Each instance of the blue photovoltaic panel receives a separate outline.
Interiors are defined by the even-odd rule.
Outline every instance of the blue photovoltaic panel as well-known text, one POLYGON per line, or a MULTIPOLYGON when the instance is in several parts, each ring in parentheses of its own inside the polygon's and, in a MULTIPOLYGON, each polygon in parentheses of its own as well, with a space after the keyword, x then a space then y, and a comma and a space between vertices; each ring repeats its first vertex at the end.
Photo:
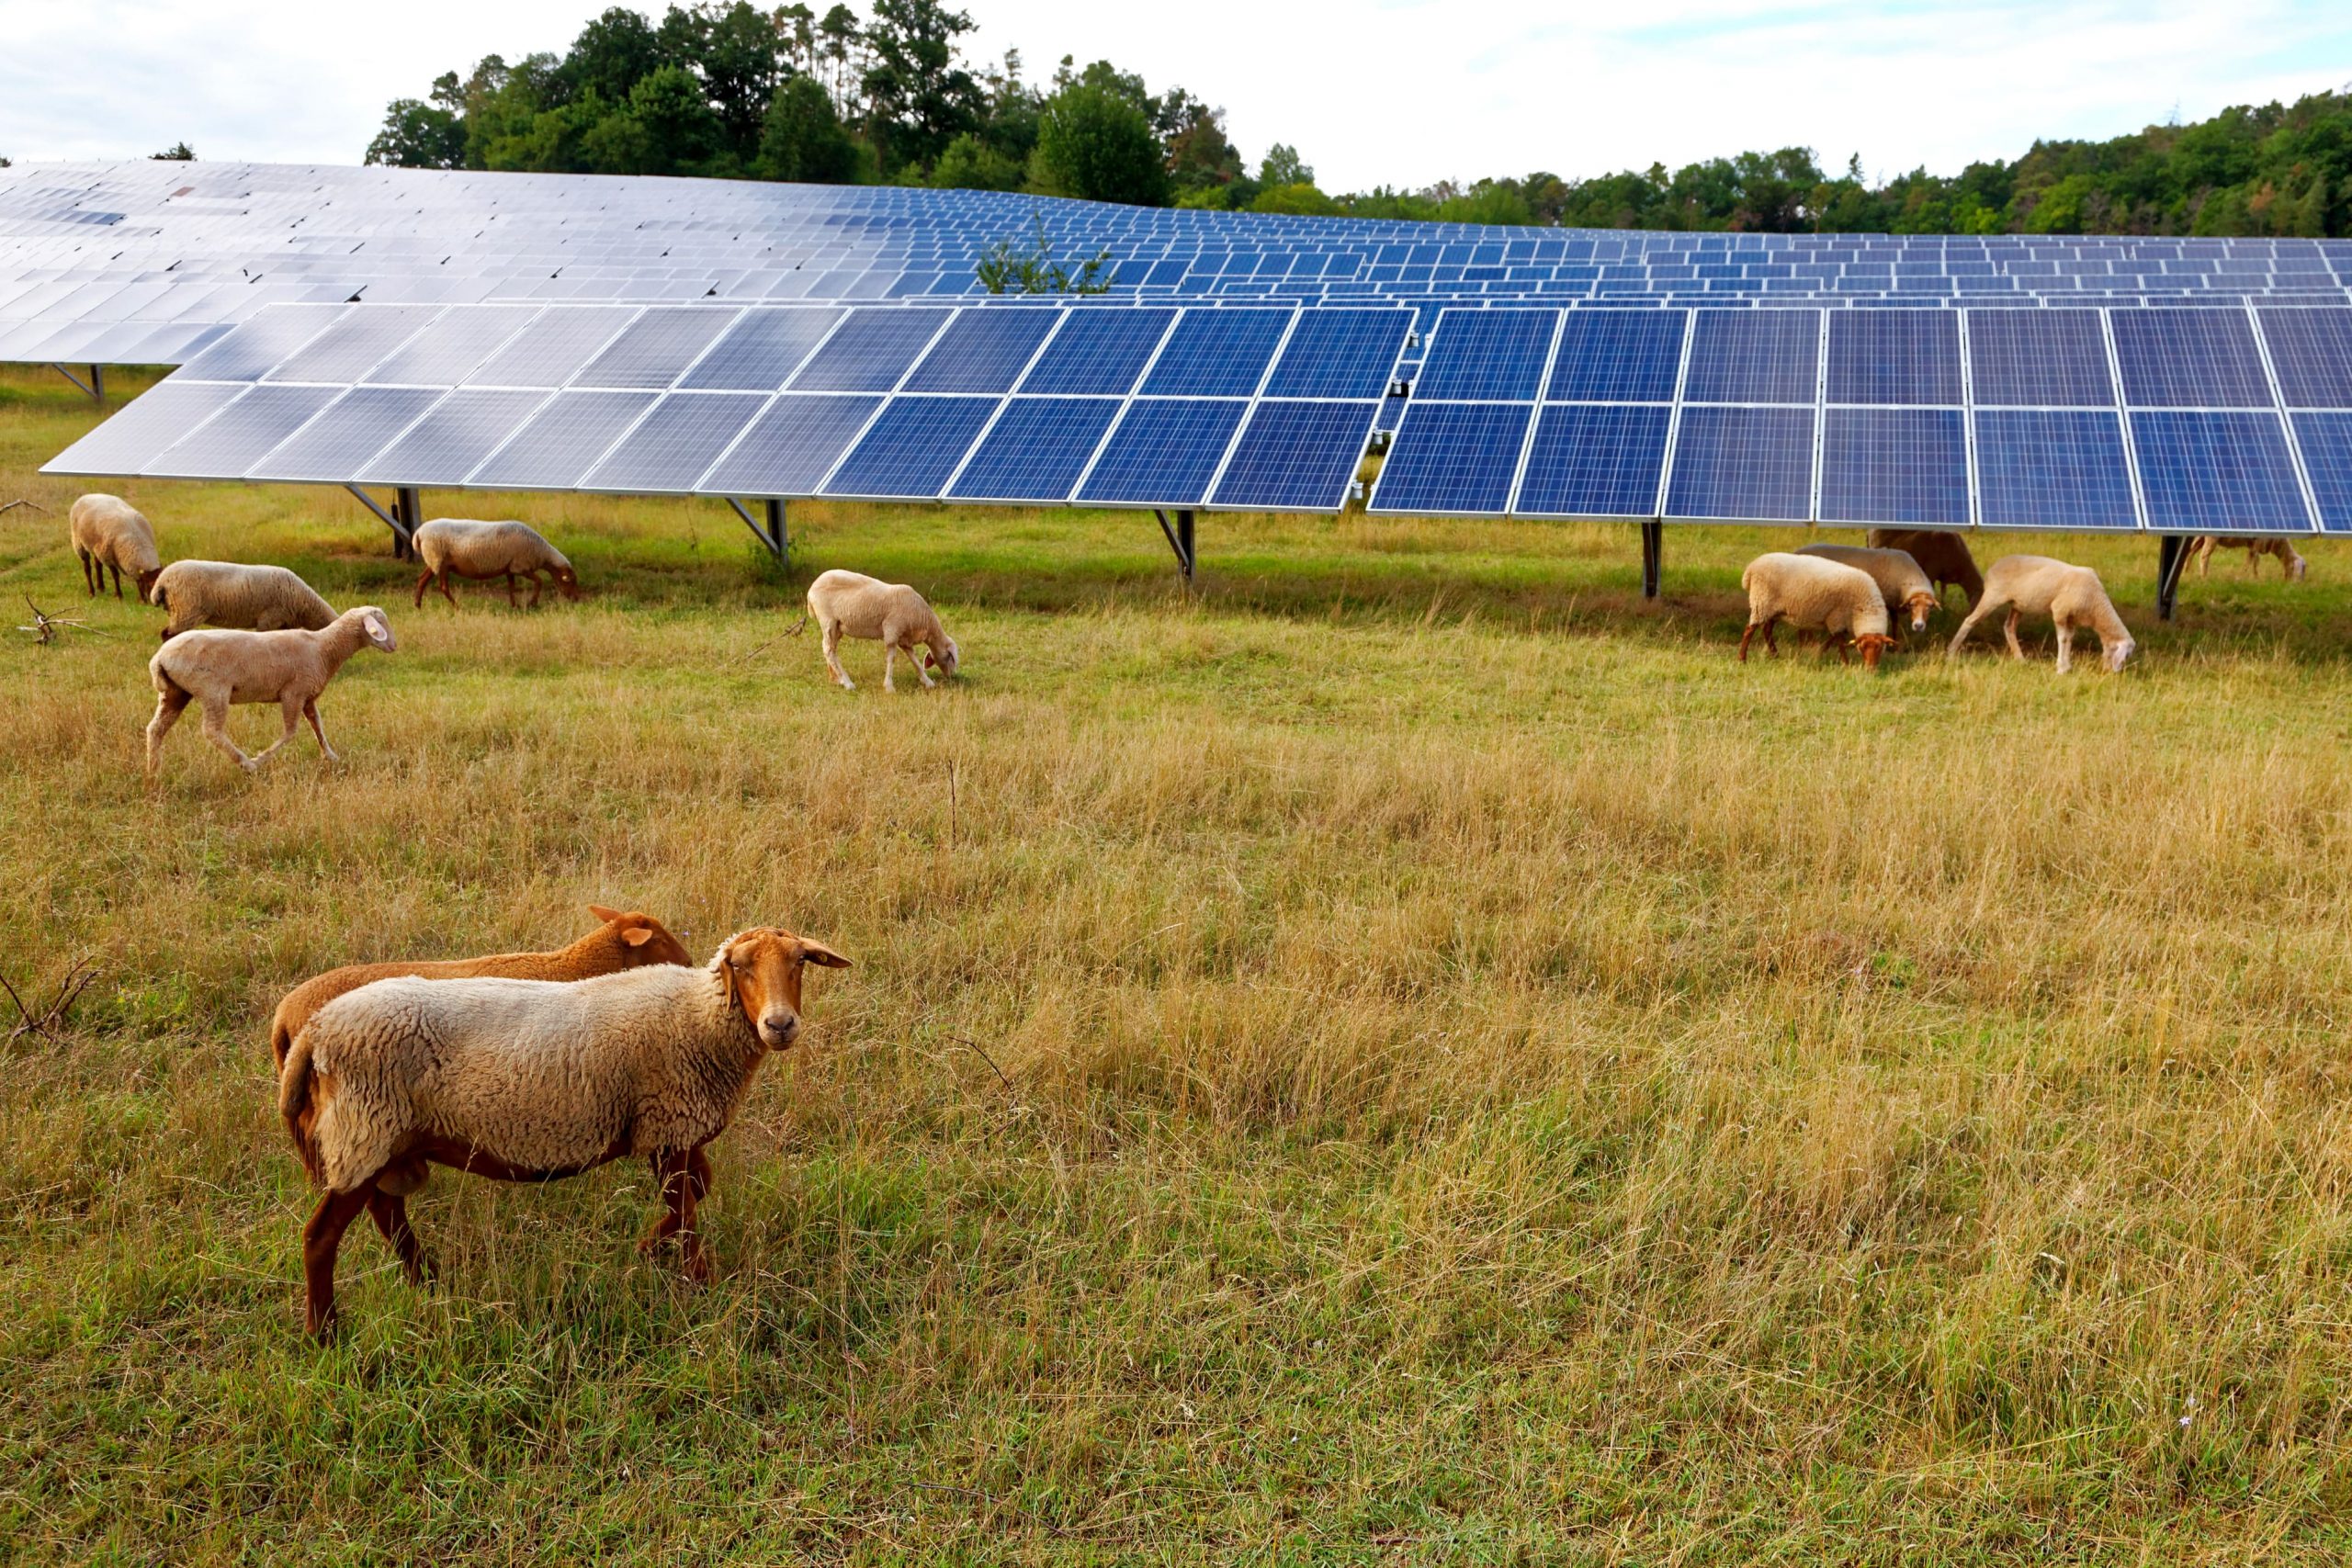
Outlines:
POLYGON ((273 306, 242 325, 183 367, 179 374, 191 380, 255 381, 277 364, 289 356, 345 312, 345 306, 299 304, 273 306))
POLYGON ((1966 444, 1962 413, 1958 409, 1832 408, 1826 412, 1819 521, 1871 524, 1966 525, 1970 521, 1966 444))
POLYGON ((1363 459, 1378 404, 1372 401, 1286 401, 1261 400, 1244 429, 1211 501, 1215 506, 1236 509, 1332 511, 1343 505, 1363 459))
POLYGON ((1973 400, 1977 406, 2055 407, 2113 407, 2117 399, 2099 314, 2092 310, 1976 310, 1968 314, 1969 349, 1973 400))
POLYGON ((468 479, 476 487, 519 488, 571 488, 621 434, 654 401, 656 394, 639 391, 565 391, 543 407, 468 479))
POLYGON ((1184 313, 1139 391, 1147 396, 1249 397, 1255 394, 1293 317, 1291 311, 1251 309, 1193 309, 1184 313))
POLYGON ((692 367, 678 385, 687 389, 774 390, 781 387, 844 312, 839 309, 758 309, 748 312, 692 367))
POLYGON ((1173 310, 1159 309, 1126 310, 1073 310, 1018 389, 1023 393, 1126 397, 1176 317, 1173 310))
POLYGON ((1975 414, 1980 521, 1984 526, 2067 529, 2133 529, 2138 526, 2120 423, 2113 412, 2080 410, 1979 410, 1975 414))
POLYGON ((2261 325, 2283 398, 2290 408, 2352 409, 2352 310, 2338 309, 2269 309, 2259 311, 2261 325))
POLYGON ((1010 390, 1057 321, 1059 313, 1046 309, 976 308, 964 310, 948 327, 905 383, 905 390, 912 392, 970 393, 1002 393, 1010 390))
POLYGON ((460 483, 526 418, 548 399, 539 390, 460 389, 449 393, 393 444, 381 450, 359 471, 335 477, 348 480, 415 485, 460 483))
POLYGON ((948 318, 948 311, 930 309, 874 309, 855 311, 817 349, 790 384, 796 391, 887 391, 896 387, 948 318))
POLYGON ((1248 405, 1236 400, 1146 400, 1134 402, 1112 434, 1078 498, 1083 502, 1191 507, 1202 502, 1248 405))
POLYGON ((425 327, 362 378, 369 384, 406 384, 445 387, 458 385, 516 332, 542 311, 538 305, 491 305, 454 308, 425 327))
POLYGON ((1662 405, 1547 405, 1542 412, 1514 515, 1589 518, 1650 517, 1656 514, 1671 409, 1662 405))
POLYGON ((1386 393, 1411 323, 1411 312, 1392 309, 1328 309, 1303 312, 1268 381, 1264 395, 1271 398, 1381 399, 1386 393))
POLYGON ((1774 403, 1813 403, 1815 400, 1822 312, 1814 310, 1697 310, 1683 399, 1694 402, 1774 403))
POLYGON ((1456 310, 1442 311, 1413 392, 1416 400, 1531 401, 1539 395, 1560 314, 1557 310, 1456 310))
POLYGON ((1546 396, 1553 400, 1603 402, 1667 402, 1674 398, 1690 313, 1681 310, 1578 310, 1566 312, 1546 396))
POLYGON ((1826 393, 1828 403, 1957 406, 1962 400, 1962 367, 1957 313, 1949 310, 1848 310, 1828 312, 1829 351, 1826 393))
POLYGON ((2310 531, 2312 525, 2277 413, 2135 412, 2130 417, 2150 528, 2164 533, 2297 533, 2310 531))
POLYGON ((430 388, 362 388, 348 390, 307 425, 251 466, 243 477, 255 479, 342 482, 353 479, 367 458, 379 452, 445 393, 430 388))
POLYGON ((734 310, 707 307, 650 308, 598 354, 576 377, 571 385, 585 388, 659 389, 669 387, 734 319, 734 310))
POLYGON ((1370 511, 1414 513, 1500 514, 1508 508, 1532 406, 1523 403, 1438 403, 1412 400, 1383 467, 1370 511))
POLYGON ((243 383, 201 383, 175 377, 138 398, 45 465, 42 471, 73 474, 125 475, 136 473, 247 389, 243 383))
POLYGON ((439 311, 437 307, 383 307, 349 313, 277 365, 266 378, 275 381, 354 382, 389 355, 439 311))
POLYGON ((833 473, 823 491, 830 496, 883 499, 924 499, 937 497, 998 406, 999 399, 983 397, 900 397, 893 400, 833 473))
POLYGON ((767 401, 765 395, 742 392, 673 393, 663 398, 582 481, 582 488, 647 493, 690 491, 767 401))
POLYGON ((2128 402, 2135 408, 2266 408, 2275 406, 2247 316, 2241 310, 2188 310, 2110 311, 2109 319, 2128 402))
POLYGON ((501 387, 553 389, 566 385, 578 370, 636 314, 633 307, 550 309, 516 333, 500 351, 468 377, 469 384, 501 387))
POLYGON ((1810 517, 1814 415, 1810 408, 1686 407, 1680 416, 1667 507, 1668 515, 1694 519, 1804 522, 1810 517))
POLYGON ((975 452, 948 493, 955 498, 1056 503, 1066 502, 1123 404, 1118 399, 1014 398, 975 452))
POLYGON ((2322 527, 2331 533, 2352 532, 2352 413, 2299 412, 2291 416, 2317 505, 2322 527))
POLYGON ((336 397, 336 389, 326 387, 261 385, 164 453, 155 464, 176 477, 235 479, 336 397))
POLYGON ((885 400, 876 395, 786 395, 776 398, 702 484, 706 492, 742 496, 787 498, 813 496, 822 480, 885 400))

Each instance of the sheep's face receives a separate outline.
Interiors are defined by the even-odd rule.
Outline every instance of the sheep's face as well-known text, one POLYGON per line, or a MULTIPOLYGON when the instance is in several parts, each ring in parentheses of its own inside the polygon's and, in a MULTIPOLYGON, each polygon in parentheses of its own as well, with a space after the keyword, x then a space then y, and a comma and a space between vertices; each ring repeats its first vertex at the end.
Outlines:
POLYGON ((2308 564, 2306 558, 2290 552, 2286 559, 2287 572, 2290 581, 2300 581, 2303 579, 2308 564))
POLYGON ((155 582, 160 577, 162 569, 158 567, 154 570, 138 572, 136 580, 139 599, 143 603, 152 603, 151 595, 155 582))
POLYGON ((1864 634, 1855 639, 1856 646, 1860 649, 1865 668, 1873 671, 1878 668, 1882 653, 1895 645, 1895 639, 1890 636, 1880 634, 1864 634))
POLYGON ((849 961, 820 943, 809 942, 777 928, 761 928, 737 934, 721 948, 713 964, 726 981, 729 999, 742 1013, 765 1049, 783 1050, 796 1043, 800 1031, 801 981, 805 964, 811 963, 831 967, 848 967, 849 961))
POLYGON ((363 631, 369 645, 382 651, 389 652, 396 650, 397 643, 384 612, 379 607, 364 606, 356 612, 360 617, 363 631))
POLYGON ((553 569, 553 576, 557 586, 565 597, 576 601, 582 597, 582 592, 579 586, 576 571, 569 566, 560 566, 553 569))
POLYGON ((2119 672, 2136 648, 2136 642, 2127 637, 2102 648, 2101 662, 2109 672, 2119 672))
POLYGON ((1915 632, 1926 631, 1929 617, 1938 607, 1938 600, 1930 593, 1917 591, 1906 600, 1905 607, 1910 614, 1910 629, 1915 632))
POLYGON ((654 918, 641 912, 623 912, 591 904, 590 911, 607 926, 616 927, 623 969, 660 964, 692 965, 694 961, 676 936, 654 918))
POLYGON ((926 649, 926 663, 944 675, 953 676, 956 671, 958 660, 958 649, 952 638, 944 638, 939 646, 926 649))

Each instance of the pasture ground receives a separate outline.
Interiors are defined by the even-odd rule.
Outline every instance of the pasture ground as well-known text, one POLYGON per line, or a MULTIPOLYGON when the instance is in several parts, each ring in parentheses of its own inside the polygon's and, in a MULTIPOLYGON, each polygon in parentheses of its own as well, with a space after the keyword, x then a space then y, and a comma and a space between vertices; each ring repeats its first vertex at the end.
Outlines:
POLYGON ((1804 656, 1736 666, 1739 563, 1789 534, 1670 530, 1666 604, 1642 604, 1631 528, 1204 516, 1204 593, 1184 601, 1149 516, 795 507, 800 576, 840 563, 922 585, 965 644, 966 677, 936 693, 880 691, 878 651, 854 647, 854 694, 826 684, 814 638, 777 640, 797 604, 720 506, 572 497, 432 498, 438 509, 530 518, 573 554, 592 597, 526 615, 481 587, 415 612, 381 527, 335 490, 134 483, 170 555, 284 561, 337 602, 387 605, 402 650, 357 656, 321 705, 340 768, 303 738, 248 780, 183 725, 153 794, 138 776, 157 611, 84 599, 63 534, 74 484, 32 472, 96 416, 60 378, 0 375, 0 498, 41 502, 0 516, 0 599, 95 618, 53 648, 0 630, 0 969, 29 1000, 85 953, 104 968, 63 1032, 0 1048, 0 1558, 28 1562, 2339 1562, 2352 1547, 2352 1145, 2344 1031, 2352 988, 2352 556, 2320 545, 2301 585, 2227 558, 2158 625, 2152 541, 2016 540, 2098 565, 2143 645, 2129 671, 1905 657, 1876 679, 1804 656), (654 1202, 639 1165, 530 1190, 438 1176, 415 1207, 442 1283, 413 1293, 364 1224, 344 1251, 345 1338, 322 1351, 299 1335, 298 1233, 311 1201, 275 1116, 263 1028, 284 987, 342 961, 559 944, 587 926, 590 899, 655 910, 706 951, 735 926, 782 921, 856 960, 810 983, 811 1044, 770 1066, 717 1156, 715 1285, 693 1290, 635 1253, 654 1202))

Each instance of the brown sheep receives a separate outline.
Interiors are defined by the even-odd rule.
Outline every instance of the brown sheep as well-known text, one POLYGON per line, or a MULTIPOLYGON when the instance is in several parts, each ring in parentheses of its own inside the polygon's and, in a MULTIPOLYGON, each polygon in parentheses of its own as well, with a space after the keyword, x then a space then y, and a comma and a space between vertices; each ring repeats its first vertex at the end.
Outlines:
POLYGON ((1940 592, 1949 584, 1962 587, 1969 612, 1974 611, 1984 592, 1984 579, 1964 539, 1957 533, 1946 531, 1873 528, 1867 532, 1869 547, 1899 549, 1909 553, 1940 592))

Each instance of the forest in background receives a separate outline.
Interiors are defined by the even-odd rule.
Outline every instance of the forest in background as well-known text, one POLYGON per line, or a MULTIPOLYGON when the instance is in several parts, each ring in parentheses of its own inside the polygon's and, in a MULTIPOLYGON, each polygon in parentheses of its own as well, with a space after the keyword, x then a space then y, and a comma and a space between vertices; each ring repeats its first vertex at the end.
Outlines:
POLYGON ((2352 233, 2352 95, 2324 90, 2288 105, 2236 106, 2199 123, 2157 125, 2106 141, 2038 141, 2016 161, 1973 163, 1954 176, 1923 170, 1873 179, 1857 153, 1832 174, 1809 148, 1783 148, 1575 179, 1547 173, 1327 194, 1296 147, 1277 142, 1252 167, 1227 135, 1224 110, 1179 85, 1153 90, 1141 73, 1065 56, 1046 77, 1031 77, 1018 51, 986 63, 967 58, 972 16, 933 0, 875 0, 869 12, 708 0, 654 17, 616 6, 589 22, 563 53, 493 56, 435 79, 425 96, 393 101, 366 161, 404 166, 702 176, 1014 190, 1143 205, 1491 223, 1679 230, 1927 233, 2096 233, 2334 236, 2352 233))

